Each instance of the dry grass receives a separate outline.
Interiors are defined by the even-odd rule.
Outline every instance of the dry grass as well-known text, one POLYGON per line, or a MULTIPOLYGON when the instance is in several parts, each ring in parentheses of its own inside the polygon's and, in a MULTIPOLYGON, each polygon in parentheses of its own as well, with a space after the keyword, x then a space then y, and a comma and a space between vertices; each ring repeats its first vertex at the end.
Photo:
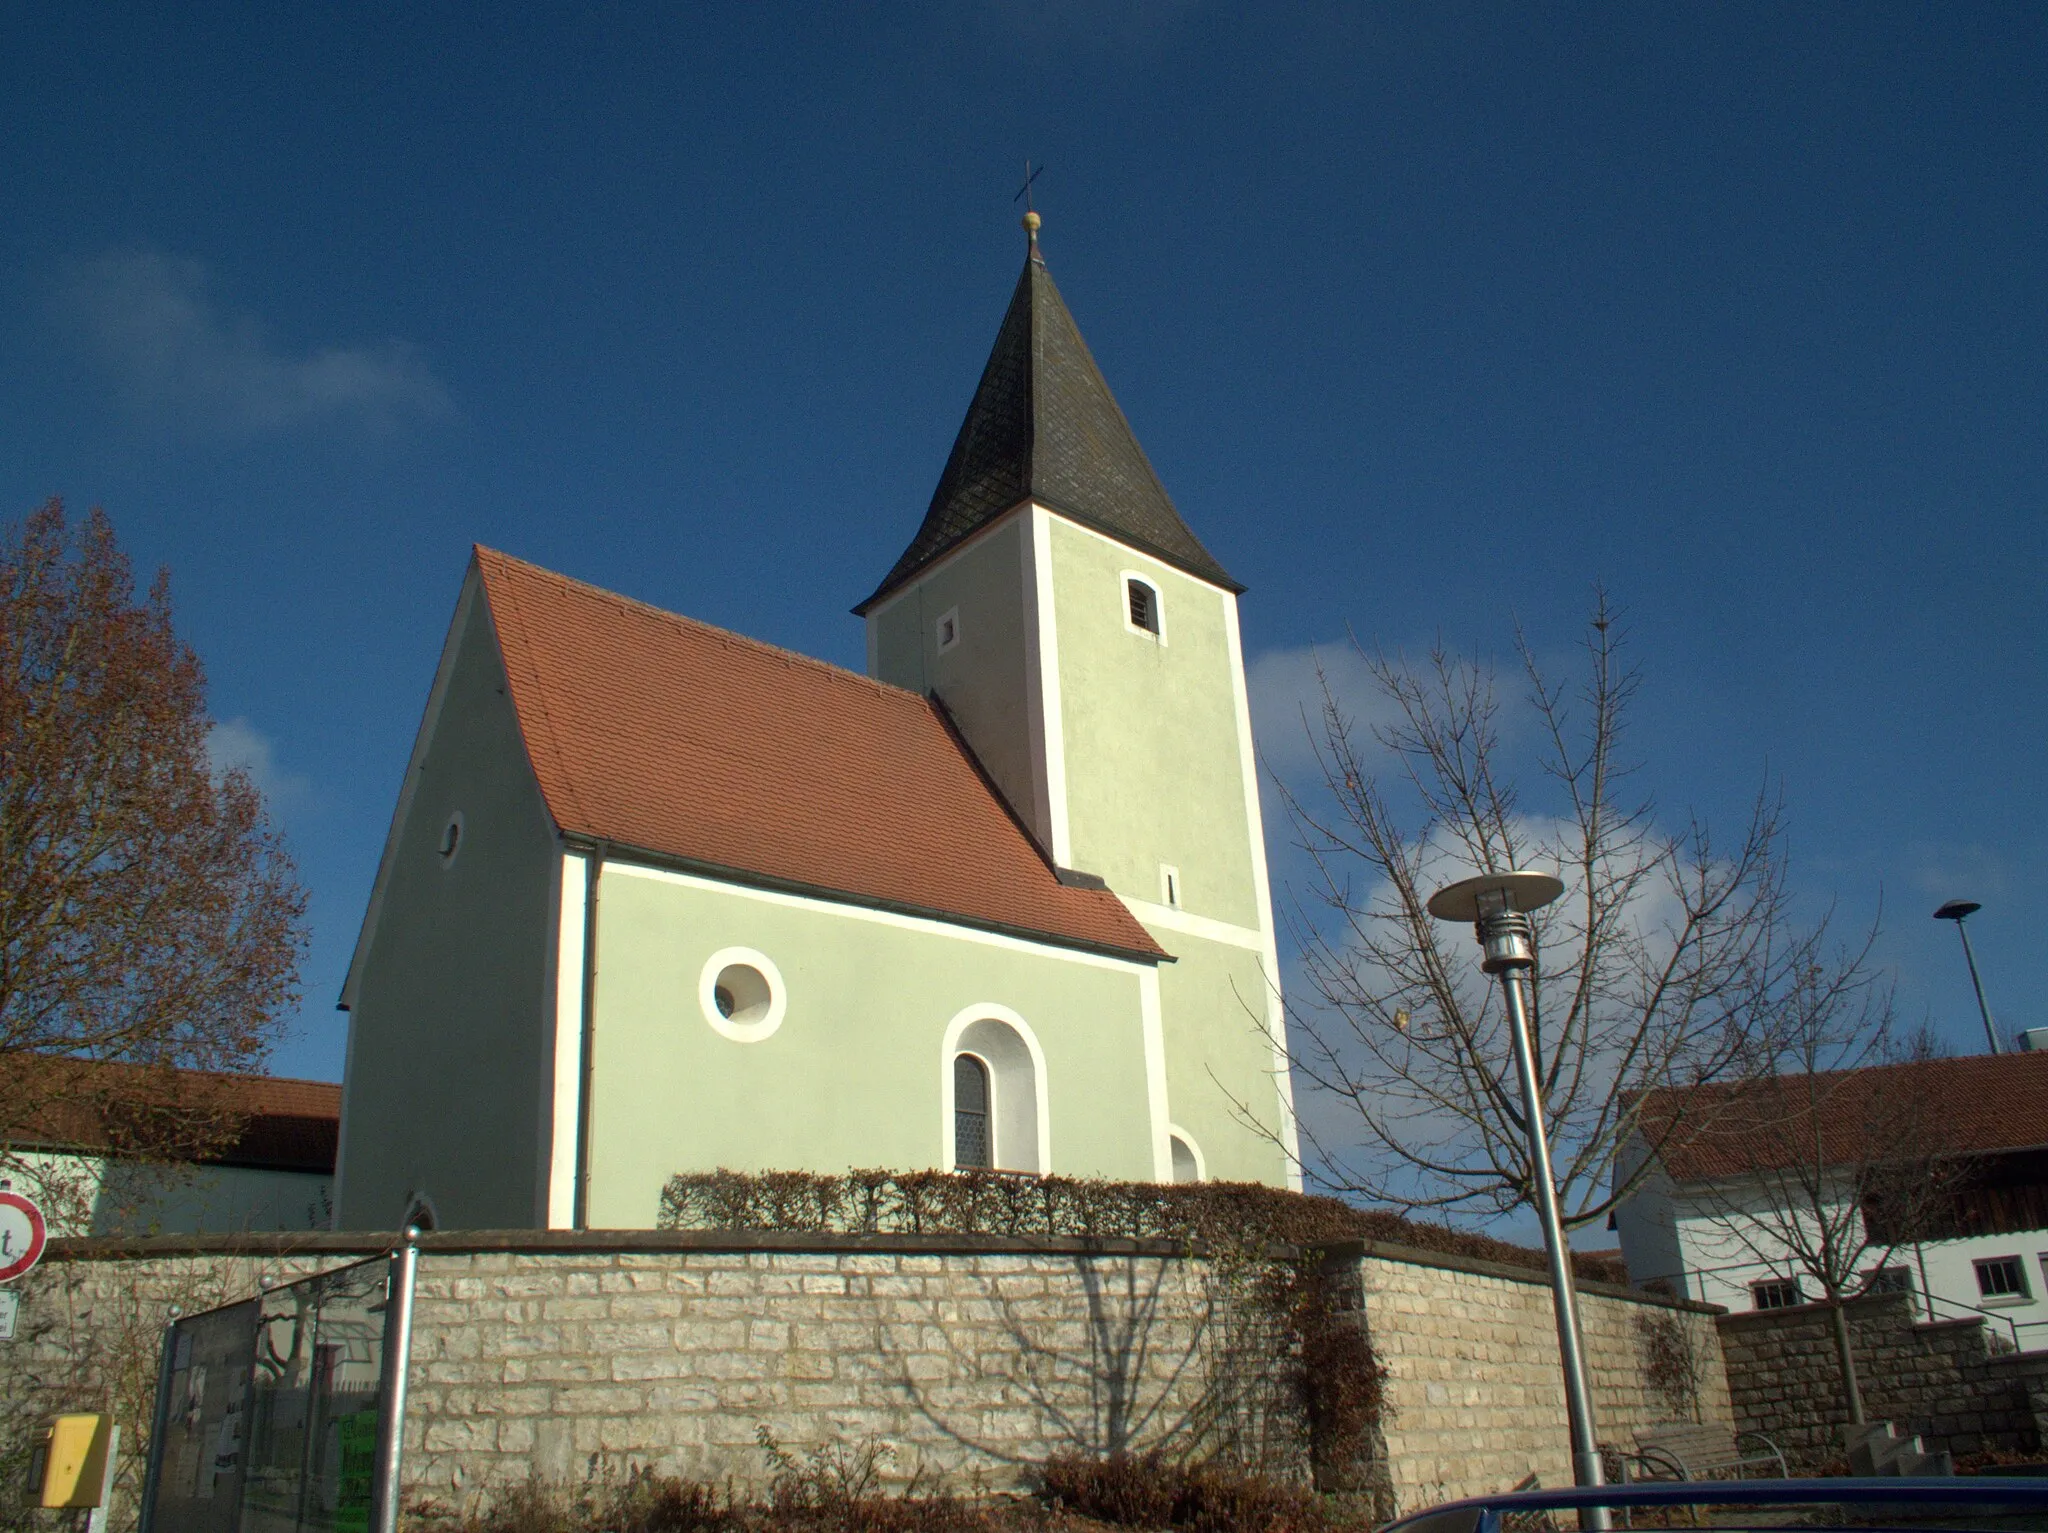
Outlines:
POLYGON ((1188 1533, 1346 1533, 1369 1525, 1341 1504, 1300 1487, 1214 1463, 1181 1464, 1156 1453, 1099 1458, 1066 1454, 1041 1466, 1038 1497, 966 1496, 922 1489, 915 1478, 899 1493, 884 1493, 880 1475, 888 1450, 876 1444, 820 1450, 800 1461, 763 1436, 763 1448, 778 1471, 768 1492, 757 1495, 637 1469, 621 1474, 600 1468, 579 1487, 534 1478, 504 1488, 466 1513, 435 1506, 416 1506, 407 1518, 408 1533, 1089 1533, 1106 1528, 1173 1529, 1188 1533))

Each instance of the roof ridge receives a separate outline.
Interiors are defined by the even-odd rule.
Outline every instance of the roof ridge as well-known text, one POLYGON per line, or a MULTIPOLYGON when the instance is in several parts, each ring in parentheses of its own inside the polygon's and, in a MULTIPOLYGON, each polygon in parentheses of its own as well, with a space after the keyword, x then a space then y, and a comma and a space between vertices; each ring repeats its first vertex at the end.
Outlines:
POLYGON ((618 606, 697 631, 741 650, 756 652, 824 672, 829 677, 842 683, 853 683, 910 703, 923 703, 922 694, 787 647, 760 640, 563 573, 479 543, 473 546, 478 556, 486 556, 618 606))

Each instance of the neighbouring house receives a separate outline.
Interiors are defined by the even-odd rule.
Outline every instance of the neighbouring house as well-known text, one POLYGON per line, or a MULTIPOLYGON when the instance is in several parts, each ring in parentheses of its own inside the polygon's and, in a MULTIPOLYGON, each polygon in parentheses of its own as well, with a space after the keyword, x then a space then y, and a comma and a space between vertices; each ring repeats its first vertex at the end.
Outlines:
POLYGON ((190 1071, 147 1070, 124 1063, 40 1057, 11 1059, 5 1076, 33 1101, 0 1148, 0 1178, 37 1199, 53 1235, 220 1234, 325 1229, 330 1226, 342 1089, 328 1082, 190 1071))
POLYGON ((1135 1180, 1227 1179, 1299 1185, 1275 940, 1238 621, 1240 587, 1179 516, 1097 368, 1039 254, 1034 223, 1026 263, 927 513, 901 556, 854 611, 866 622, 867 676, 785 651, 479 548, 464 578, 341 999, 350 1017, 337 1200, 341 1228, 380 1228, 409 1215, 445 1227, 646 1228, 671 1174, 710 1170, 989 1169, 1135 1180))
MULTIPOLYGON (((2020 1052, 1887 1065, 1833 1075, 1814 1139, 1826 1148, 1816 1162, 1843 1166, 1842 1199, 1856 1198, 1847 1170, 1875 1159, 1861 1127, 1877 1117, 1866 1108, 1874 1100, 1912 1101, 1926 1122, 1940 1126, 1939 1152, 1961 1164, 1953 1186, 1920 1222, 1921 1239, 1903 1242, 1882 1265, 1863 1274, 1868 1289, 1912 1292, 1924 1318, 1938 1320, 1990 1316, 1987 1334, 2027 1350, 2048 1348, 2048 1052, 2020 1052)), ((1819 1299, 1791 1262, 1763 1262, 1729 1232, 1746 1199, 1752 1207, 1767 1196, 1755 1154, 1759 1136, 1743 1135, 1741 1085, 1708 1087, 1709 1099, 1694 1106, 1713 1114, 1713 1132, 1680 1139, 1660 1156, 1638 1191, 1621 1205, 1614 1220, 1632 1283, 1741 1310, 1787 1307, 1819 1299)), ((1882 1209, 1858 1208, 1857 1216, 1883 1217, 1882 1209)), ((1659 1121, 1654 1099, 1645 1117, 1659 1121)), ((1640 1164, 1640 1148, 1623 1171, 1640 1164)))

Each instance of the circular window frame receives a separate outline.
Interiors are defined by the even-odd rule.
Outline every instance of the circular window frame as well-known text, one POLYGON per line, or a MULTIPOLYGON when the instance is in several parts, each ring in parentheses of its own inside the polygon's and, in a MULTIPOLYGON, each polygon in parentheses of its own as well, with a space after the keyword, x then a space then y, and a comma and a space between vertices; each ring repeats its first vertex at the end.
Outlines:
POLYGON ((698 987, 700 1010, 706 1022, 722 1036, 737 1043, 758 1043, 770 1037, 779 1029, 786 1015, 787 996, 785 983, 778 967, 766 955, 747 947, 727 947, 712 953, 701 970, 698 987), (735 966, 751 968, 765 981, 768 993, 766 1012, 751 1021, 736 1021, 720 1013, 715 995, 723 972, 735 966))
POLYGON ((462 810, 456 809, 450 813, 444 822, 436 847, 435 854, 438 863, 445 870, 451 868, 460 858, 467 833, 465 816, 462 810), (442 849, 448 845, 450 829, 454 832, 454 842, 448 850, 442 849))

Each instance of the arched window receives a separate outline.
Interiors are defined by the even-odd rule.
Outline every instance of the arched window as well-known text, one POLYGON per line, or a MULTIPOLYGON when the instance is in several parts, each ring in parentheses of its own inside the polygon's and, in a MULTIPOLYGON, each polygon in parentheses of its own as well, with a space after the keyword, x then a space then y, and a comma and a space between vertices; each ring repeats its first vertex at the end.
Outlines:
POLYGON ((956 1169, 989 1168, 994 1165, 990 1127, 990 1079, 986 1064, 973 1054, 961 1053, 954 1058, 954 1164, 956 1169))
POLYGON ((1197 1183, 1207 1180, 1206 1164, 1202 1151, 1192 1135, 1178 1125, 1168 1124, 1171 1179, 1176 1184, 1197 1183))
POLYGON ((1161 632, 1160 600, 1158 590, 1151 583, 1136 577, 1126 577, 1127 616, 1130 627, 1156 636, 1161 632))
POLYGON ((975 1167, 1043 1174, 1051 1170, 1048 1136, 1048 1101, 1043 1053, 1025 1020, 1007 1007, 985 1002, 957 1013, 944 1031, 940 1061, 943 1097, 943 1164, 948 1170, 975 1167))

